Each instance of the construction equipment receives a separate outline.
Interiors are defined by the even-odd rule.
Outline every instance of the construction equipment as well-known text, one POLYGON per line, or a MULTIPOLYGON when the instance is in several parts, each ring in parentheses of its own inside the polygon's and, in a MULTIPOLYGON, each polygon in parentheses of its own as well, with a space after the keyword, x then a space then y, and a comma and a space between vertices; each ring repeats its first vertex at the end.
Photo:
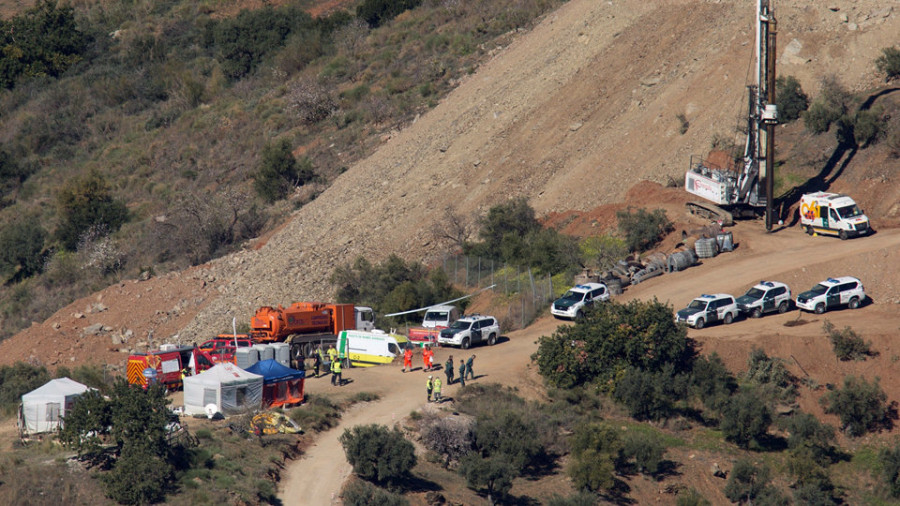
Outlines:
POLYGON ((757 0, 756 27, 756 66, 755 83, 749 85, 747 134, 742 167, 735 170, 727 164, 718 164, 692 157, 690 169, 685 174, 685 191, 712 202, 690 202, 686 204, 688 212, 719 221, 724 225, 730 224, 734 217, 757 217, 765 210, 767 230, 771 230, 773 221, 774 179, 774 127, 777 123, 777 111, 775 95, 775 46, 776 22, 770 7, 770 0, 757 0))
POLYGON ((335 343, 340 332, 346 330, 373 330, 375 317, 372 308, 345 304, 335 304, 316 302, 296 302, 285 308, 280 305, 276 307, 267 306, 261 307, 251 319, 250 336, 255 343, 284 342, 291 344, 291 356, 293 361, 301 361, 312 354, 318 345, 335 343))

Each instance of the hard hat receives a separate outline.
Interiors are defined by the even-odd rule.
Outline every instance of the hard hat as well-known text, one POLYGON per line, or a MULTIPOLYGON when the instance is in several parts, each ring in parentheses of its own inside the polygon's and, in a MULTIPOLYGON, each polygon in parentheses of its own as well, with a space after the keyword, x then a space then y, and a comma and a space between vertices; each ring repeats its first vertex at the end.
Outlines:
POLYGON ((431 375, 430 374, 429 379, 432 379, 433 377, 433 375, 431 375))

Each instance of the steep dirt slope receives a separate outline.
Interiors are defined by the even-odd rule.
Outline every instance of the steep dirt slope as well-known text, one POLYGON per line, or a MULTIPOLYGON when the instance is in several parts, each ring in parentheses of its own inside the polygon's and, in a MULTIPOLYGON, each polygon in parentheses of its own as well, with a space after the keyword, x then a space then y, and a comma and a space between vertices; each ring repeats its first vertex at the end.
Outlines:
MULTIPOLYGON (((257 251, 246 252, 219 262, 230 285, 181 335, 191 340, 230 314, 245 318, 259 304, 332 296, 328 276, 335 266, 362 254, 376 261, 392 252, 415 259, 439 251, 431 228, 451 209, 470 218, 511 196, 526 196, 539 213, 572 209, 585 210, 620 199, 627 188, 641 179, 679 178, 691 154, 706 151, 713 133, 732 133, 744 98, 747 70, 751 63, 753 3, 732 1, 600 2, 574 0, 548 16, 538 27, 498 53, 436 108, 390 138, 379 152, 348 170, 328 191, 296 213, 290 225, 257 251), (678 134, 680 112, 692 123, 685 136, 678 134)), ((871 61, 900 29, 900 16, 874 2, 835 2, 829 5, 809 1, 782 5, 780 35, 791 48, 790 58, 782 58, 782 73, 815 76, 837 70, 852 87, 872 84, 871 61), (856 25, 840 21, 843 13, 856 25)))

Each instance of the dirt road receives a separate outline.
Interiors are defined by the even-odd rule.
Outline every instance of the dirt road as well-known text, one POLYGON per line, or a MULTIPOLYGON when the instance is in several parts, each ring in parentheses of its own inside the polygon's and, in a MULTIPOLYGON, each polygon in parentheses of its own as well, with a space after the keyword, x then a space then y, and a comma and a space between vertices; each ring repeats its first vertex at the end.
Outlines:
MULTIPOLYGON (((667 274, 628 289, 622 300, 656 298, 680 308, 698 294, 706 292, 729 292, 738 294, 761 279, 777 279, 789 283, 796 294, 828 276, 855 275, 864 281, 874 303, 855 311, 844 310, 825 314, 839 327, 850 325, 880 346, 889 346, 889 332, 896 330, 898 306, 887 301, 898 298, 890 277, 878 275, 896 264, 900 241, 900 230, 887 230, 868 238, 846 241, 822 237, 810 238, 793 228, 767 235, 757 223, 742 223, 733 229, 738 246, 736 251, 705 260, 703 265, 678 273, 667 274), (872 259, 861 264, 858 259, 872 259)), ((424 385, 427 374, 420 370, 405 374, 396 365, 368 369, 352 369, 345 374, 353 382, 340 389, 330 386, 327 378, 309 380, 308 392, 347 395, 363 391, 379 393, 381 400, 355 407, 346 414, 339 427, 320 435, 316 443, 302 459, 293 463, 286 471, 280 496, 287 504, 295 504, 300 496, 306 504, 339 503, 338 495, 344 481, 351 471, 338 440, 344 429, 359 424, 377 423, 391 425, 415 410, 438 409, 425 403, 424 385)), ((799 317, 797 312, 739 321, 729 326, 720 325, 689 332, 700 344, 704 352, 718 350, 722 342, 731 342, 729 349, 722 350, 729 365, 738 368, 746 361, 746 353, 752 345, 761 346, 777 356, 800 355, 789 347, 803 347, 807 370, 823 382, 837 380, 847 369, 835 366, 829 346, 822 346, 821 317, 804 313, 800 318, 818 324, 785 326, 785 322, 799 317), (733 341, 746 341, 747 345, 734 347, 733 341)), ((528 357, 537 349, 536 341, 540 336, 551 334, 560 322, 545 316, 526 329, 508 334, 505 340, 493 347, 480 347, 467 351, 446 348, 436 351, 436 363, 442 364, 451 353, 458 359, 476 353, 475 370, 479 382, 494 382, 517 387, 524 396, 541 397, 542 388, 528 357)), ((889 358, 894 354, 882 352, 882 358, 866 362, 858 371, 862 374, 877 374, 896 367, 889 358)), ((445 396, 453 397, 459 386, 445 387, 445 396)), ((813 400, 806 400, 803 409, 816 409, 813 400)))

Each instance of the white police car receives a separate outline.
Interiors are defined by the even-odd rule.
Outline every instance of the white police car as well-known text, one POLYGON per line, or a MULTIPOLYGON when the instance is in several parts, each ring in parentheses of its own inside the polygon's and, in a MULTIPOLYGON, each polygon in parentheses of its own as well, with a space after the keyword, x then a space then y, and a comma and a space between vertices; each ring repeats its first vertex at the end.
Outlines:
POLYGON ((498 321, 493 316, 485 316, 477 314, 465 316, 457 320, 447 328, 441 330, 438 336, 438 343, 441 345, 449 345, 458 346, 463 349, 467 349, 474 344, 483 343, 493 346, 500 336, 500 327, 498 321))
POLYGON ((553 302, 551 306, 551 314, 557 318, 567 318, 571 319, 580 318, 583 314, 584 308, 589 307, 595 302, 604 301, 610 299, 610 293, 606 285, 602 283, 587 283, 577 285, 569 290, 560 298, 553 302))
POLYGON ((788 286, 784 283, 773 281, 762 281, 748 290, 745 295, 738 297, 736 301, 738 308, 742 313, 750 316, 756 318, 760 317, 764 313, 776 311, 781 314, 785 313, 790 307, 792 301, 791 292, 788 286))
POLYGON ((700 329, 710 323, 722 321, 726 324, 732 323, 739 313, 737 305, 733 296, 728 294, 704 294, 694 299, 686 308, 676 312, 676 321, 685 323, 689 326, 700 329))
POLYGON ((829 278, 819 283, 810 289, 798 295, 796 301, 797 308, 821 314, 832 308, 842 305, 846 305, 851 309, 857 309, 866 297, 863 284, 855 277, 846 276, 837 278, 829 278))

